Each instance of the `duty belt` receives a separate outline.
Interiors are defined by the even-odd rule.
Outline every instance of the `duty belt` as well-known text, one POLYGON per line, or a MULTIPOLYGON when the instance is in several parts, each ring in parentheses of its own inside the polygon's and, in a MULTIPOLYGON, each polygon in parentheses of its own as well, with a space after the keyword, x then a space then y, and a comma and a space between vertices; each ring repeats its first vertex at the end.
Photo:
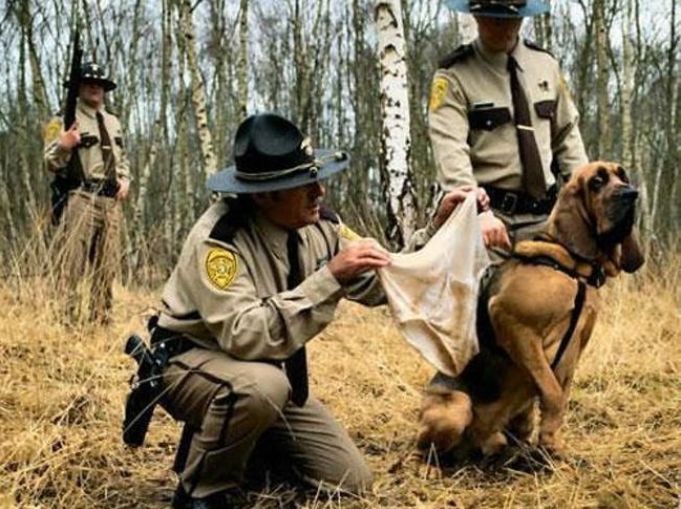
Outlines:
POLYGON ((81 189, 86 192, 94 193, 100 196, 113 197, 116 195, 118 185, 114 182, 109 181, 105 179, 87 179, 81 183, 81 189))
POLYGON ((492 208, 501 212, 506 215, 523 214, 527 213, 540 215, 549 213, 555 204, 557 193, 557 189, 555 185, 546 192, 546 198, 539 200, 534 199, 528 194, 522 191, 514 191, 488 186, 482 186, 488 194, 492 208))

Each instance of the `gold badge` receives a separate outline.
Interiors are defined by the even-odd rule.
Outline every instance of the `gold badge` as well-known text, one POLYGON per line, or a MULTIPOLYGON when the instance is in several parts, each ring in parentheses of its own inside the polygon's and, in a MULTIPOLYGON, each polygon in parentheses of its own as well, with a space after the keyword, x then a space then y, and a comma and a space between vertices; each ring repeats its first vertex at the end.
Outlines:
POLYGON ((235 254, 223 248, 213 248, 207 253, 205 265, 208 278, 215 287, 221 290, 227 289, 234 279, 237 272, 237 260, 235 254))
POLYGON ((438 109, 442 104, 447 93, 449 84, 447 79, 442 77, 437 77, 433 82, 431 89, 431 93, 429 105, 429 110, 434 111, 438 109))
POLYGON ((57 139, 62 129, 62 121, 59 117, 55 117, 46 124, 43 129, 43 138, 46 145, 57 139))
POLYGON ((357 233, 344 224, 341 224, 339 232, 339 236, 349 241, 353 241, 362 239, 362 237, 357 233))

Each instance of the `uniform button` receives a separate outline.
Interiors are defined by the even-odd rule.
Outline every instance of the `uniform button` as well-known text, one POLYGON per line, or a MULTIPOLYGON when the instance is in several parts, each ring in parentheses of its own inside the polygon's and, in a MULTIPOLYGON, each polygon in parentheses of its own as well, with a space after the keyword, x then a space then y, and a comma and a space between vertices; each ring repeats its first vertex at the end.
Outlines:
POLYGON ((491 127, 492 125, 492 123, 489 119, 487 122, 486 120, 486 125, 487 127, 491 127))

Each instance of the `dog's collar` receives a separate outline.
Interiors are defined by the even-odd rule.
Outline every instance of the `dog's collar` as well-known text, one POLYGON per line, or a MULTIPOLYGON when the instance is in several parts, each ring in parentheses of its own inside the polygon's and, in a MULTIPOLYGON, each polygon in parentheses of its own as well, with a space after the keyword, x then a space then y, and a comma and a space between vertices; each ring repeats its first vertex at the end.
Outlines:
POLYGON ((522 241, 515 245, 513 257, 522 261, 522 262, 548 266, 562 272, 575 279, 583 280, 588 284, 598 289, 605 281, 605 272, 602 266, 595 262, 590 262, 575 256, 566 248, 556 241, 543 240, 522 241))

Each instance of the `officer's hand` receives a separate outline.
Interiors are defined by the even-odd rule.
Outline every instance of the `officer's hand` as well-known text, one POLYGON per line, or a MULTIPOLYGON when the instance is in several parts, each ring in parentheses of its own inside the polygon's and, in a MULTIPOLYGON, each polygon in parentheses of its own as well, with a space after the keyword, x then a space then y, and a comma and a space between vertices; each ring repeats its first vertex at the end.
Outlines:
POLYGON ((117 178, 118 186, 118 190, 115 196, 115 199, 121 201, 126 199, 129 193, 129 189, 130 183, 129 179, 125 178, 117 178))
POLYGON ((490 210, 490 199, 484 188, 479 187, 476 190, 478 206, 478 213, 481 213, 490 210))
POLYGON ((485 245, 488 248, 496 247, 508 250, 511 250, 511 243, 504 223, 499 219, 493 215, 491 211, 489 211, 479 215, 481 229, 485 245))
POLYGON ((336 280, 341 283, 349 281, 357 277, 366 271, 387 266, 390 262, 389 254, 373 240, 365 239, 351 243, 330 260, 327 266, 336 280))
POLYGON ((74 148, 79 145, 81 140, 80 135, 77 124, 77 122, 74 122, 70 129, 61 132, 59 136, 58 142, 59 146, 65 149, 70 150, 74 148))
POLYGON ((470 192, 474 190, 474 186, 461 186, 447 193, 440 202, 435 215, 433 218, 432 223, 435 229, 439 229, 446 221, 457 206, 464 201, 470 192))

